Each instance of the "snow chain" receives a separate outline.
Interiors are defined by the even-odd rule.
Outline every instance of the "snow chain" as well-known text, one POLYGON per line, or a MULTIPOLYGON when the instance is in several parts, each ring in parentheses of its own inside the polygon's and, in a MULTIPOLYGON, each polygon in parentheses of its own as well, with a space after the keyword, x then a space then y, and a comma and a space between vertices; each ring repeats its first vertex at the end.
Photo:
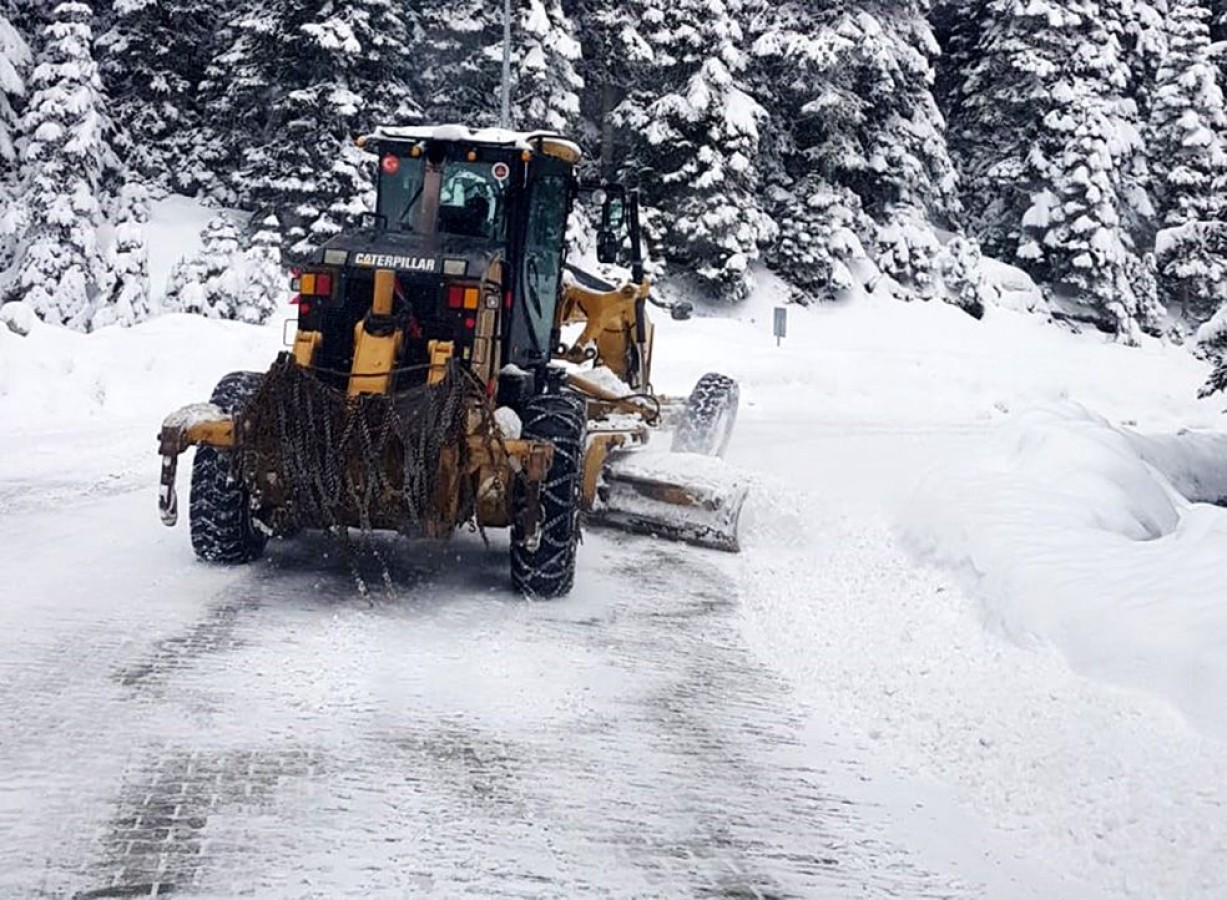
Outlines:
POLYGON ((284 355, 271 368, 240 422, 239 471, 260 506, 272 510, 263 520, 274 532, 285 533, 300 527, 325 528, 342 535, 345 522, 357 522, 364 535, 380 527, 428 537, 443 537, 456 523, 439 519, 440 490, 458 489, 462 520, 474 506, 470 480, 459 476, 459 485, 441 485, 441 459, 449 448, 455 455, 454 474, 467 472, 466 413, 475 398, 482 410, 489 404, 480 388, 453 363, 441 382, 385 395, 362 395, 351 398, 284 355))

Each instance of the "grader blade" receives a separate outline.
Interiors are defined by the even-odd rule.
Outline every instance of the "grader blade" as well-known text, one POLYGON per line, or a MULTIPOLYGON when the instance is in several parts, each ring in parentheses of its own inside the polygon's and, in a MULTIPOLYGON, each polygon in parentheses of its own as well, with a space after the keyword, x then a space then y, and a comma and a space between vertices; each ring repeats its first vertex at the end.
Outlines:
POLYGON ((739 552, 738 521, 749 487, 744 478, 717 458, 685 453, 651 453, 624 451, 611 454, 605 464, 590 518, 600 524, 728 552, 739 552))

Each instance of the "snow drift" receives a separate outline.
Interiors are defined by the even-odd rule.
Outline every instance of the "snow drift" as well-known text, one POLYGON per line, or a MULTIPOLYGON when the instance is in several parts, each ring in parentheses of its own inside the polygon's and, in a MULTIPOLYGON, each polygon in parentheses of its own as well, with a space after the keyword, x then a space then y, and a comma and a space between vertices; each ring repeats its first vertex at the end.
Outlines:
POLYGON ((1227 512, 1206 504, 1227 497, 1227 433, 1186 433, 1152 437, 1116 427, 1072 402, 1040 408, 1015 417, 988 441, 979 457, 934 466, 911 492, 903 519, 904 536, 923 557, 959 569, 972 583, 990 622, 1016 640, 1050 642, 1081 672, 1165 695, 1205 732, 1227 738, 1227 538, 1227 512))

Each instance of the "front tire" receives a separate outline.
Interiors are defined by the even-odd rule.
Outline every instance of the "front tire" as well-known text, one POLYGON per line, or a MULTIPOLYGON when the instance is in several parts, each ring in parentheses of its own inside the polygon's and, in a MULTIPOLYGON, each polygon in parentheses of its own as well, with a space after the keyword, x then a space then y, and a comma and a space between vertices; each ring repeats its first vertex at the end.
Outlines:
MULTIPOLYGON (((238 564, 250 562, 263 555, 268 536, 253 523, 250 493, 235 470, 233 452, 202 445, 196 449, 192 472, 190 499, 190 526, 192 546, 198 558, 211 563, 238 564)), ((222 378, 211 396, 211 402, 229 414, 241 413, 259 390, 264 375, 256 372, 235 372, 222 378)))
POLYGON ((514 489, 510 559, 512 584, 515 590, 529 597, 551 599, 566 595, 573 587, 579 536, 582 467, 586 438, 586 406, 579 397, 567 393, 536 396, 526 405, 522 417, 522 437, 529 440, 548 441, 554 445, 554 458, 539 493, 539 542, 531 549, 523 520, 528 496, 525 483, 518 478, 514 489))
POLYGON ((731 437, 739 406, 739 385, 732 378, 716 373, 708 373, 699 380, 689 397, 682 417, 675 432, 672 447, 673 452, 693 453, 710 456, 723 457, 731 437))

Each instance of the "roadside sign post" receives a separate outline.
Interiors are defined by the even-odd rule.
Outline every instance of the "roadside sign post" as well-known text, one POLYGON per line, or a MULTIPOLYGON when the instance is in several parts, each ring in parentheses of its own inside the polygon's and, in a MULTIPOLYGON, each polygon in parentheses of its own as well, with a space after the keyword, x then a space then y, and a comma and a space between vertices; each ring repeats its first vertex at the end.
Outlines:
POLYGON ((777 340, 777 347, 780 346, 782 339, 787 336, 787 307, 776 307, 774 310, 774 335, 777 340))

